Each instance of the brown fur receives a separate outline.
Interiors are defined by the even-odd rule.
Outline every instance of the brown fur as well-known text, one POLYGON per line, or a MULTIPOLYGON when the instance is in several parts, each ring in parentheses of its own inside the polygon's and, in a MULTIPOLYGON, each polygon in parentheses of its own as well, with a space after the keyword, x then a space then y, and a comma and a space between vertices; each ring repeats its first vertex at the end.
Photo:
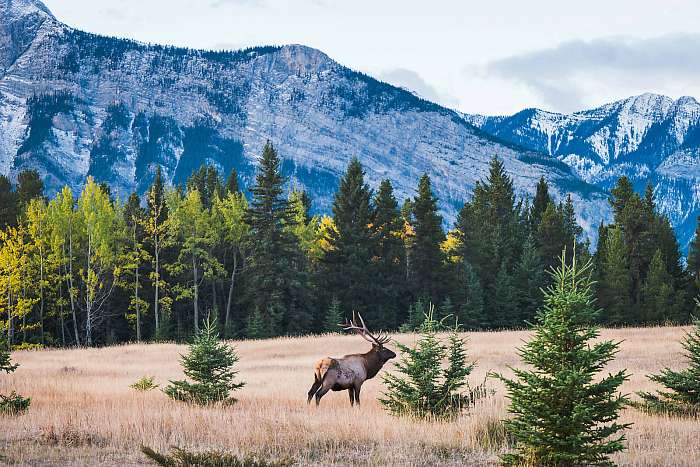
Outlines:
POLYGON ((330 390, 335 391, 348 390, 351 405, 360 404, 360 392, 362 384, 375 376, 387 361, 395 357, 395 353, 379 344, 375 344, 368 353, 347 355, 341 358, 333 358, 327 357, 317 361, 314 367, 314 382, 309 390, 307 402, 310 403, 312 398, 316 397, 316 405, 320 404, 320 399, 330 390))

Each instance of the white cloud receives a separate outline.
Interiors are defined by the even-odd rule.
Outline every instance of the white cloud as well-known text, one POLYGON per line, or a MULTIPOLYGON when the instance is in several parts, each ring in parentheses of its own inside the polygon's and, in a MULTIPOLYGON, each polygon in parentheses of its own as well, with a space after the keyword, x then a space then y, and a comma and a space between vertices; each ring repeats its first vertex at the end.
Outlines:
POLYGON ((415 71, 403 68, 397 68, 380 73, 378 77, 382 80, 394 85, 404 88, 415 93, 425 99, 450 107, 453 107, 459 102, 455 97, 440 91, 424 79, 415 71))
POLYGON ((535 93, 543 102, 554 110, 565 111, 579 110, 592 103, 601 94, 621 94, 620 98, 643 91, 677 94, 679 90, 694 90, 700 80, 700 63, 697 59, 697 52, 700 48, 700 34, 674 34, 648 39, 638 39, 622 37, 611 37, 587 41, 579 40, 568 41, 554 47, 492 61, 482 68, 481 73, 525 86, 535 93))

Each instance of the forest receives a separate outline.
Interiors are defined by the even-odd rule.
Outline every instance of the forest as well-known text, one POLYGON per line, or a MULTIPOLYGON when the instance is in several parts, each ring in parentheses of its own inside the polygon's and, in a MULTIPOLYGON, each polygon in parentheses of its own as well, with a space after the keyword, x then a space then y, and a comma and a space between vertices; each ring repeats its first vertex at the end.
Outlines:
POLYGON ((700 287, 700 240, 696 234, 685 261, 669 220, 658 212, 651 185, 643 194, 635 193, 628 178, 620 177, 609 198, 614 214, 613 224, 601 225, 595 252, 577 221, 572 199, 554 200, 544 179, 539 180, 534 198, 519 198, 501 160, 492 158, 489 176, 478 184, 452 227, 446 230, 427 174, 418 179, 414 198, 397 201, 390 179, 371 190, 359 160, 351 160, 335 194, 332 213, 315 216, 312 198, 292 185, 281 175, 281 158, 269 141, 262 152, 255 183, 246 194, 240 190, 235 170, 224 179, 214 166, 204 166, 190 175, 185 186, 166 186, 159 168, 143 200, 135 192, 125 202, 112 195, 110 187, 89 178, 80 194, 66 187, 49 200, 37 171, 20 172, 16 184, 0 175, 0 326, 13 348, 99 346, 128 342, 189 340, 210 318, 218 322, 224 338, 253 339, 334 331, 355 310, 377 329, 411 331, 419 328, 431 303, 435 305, 436 320, 470 330, 523 328, 533 321, 564 249, 582 262, 591 261, 600 324, 614 326, 689 322, 700 287))

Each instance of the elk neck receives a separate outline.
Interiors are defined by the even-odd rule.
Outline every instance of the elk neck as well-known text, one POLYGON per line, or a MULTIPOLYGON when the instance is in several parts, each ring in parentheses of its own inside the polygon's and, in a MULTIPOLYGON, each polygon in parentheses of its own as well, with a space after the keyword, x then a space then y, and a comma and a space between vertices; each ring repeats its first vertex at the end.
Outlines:
POLYGON ((367 379, 373 378, 379 371, 385 363, 382 359, 377 349, 373 348, 371 350, 364 354, 365 369, 367 373, 367 379))

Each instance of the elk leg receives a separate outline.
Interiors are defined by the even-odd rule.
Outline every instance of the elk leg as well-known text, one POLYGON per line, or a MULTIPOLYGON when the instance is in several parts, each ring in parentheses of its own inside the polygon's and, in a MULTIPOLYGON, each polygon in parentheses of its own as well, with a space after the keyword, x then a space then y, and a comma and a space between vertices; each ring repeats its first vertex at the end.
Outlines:
POLYGON ((352 406, 354 406, 355 400, 354 388, 352 387, 348 389, 349 397, 351 405, 352 406))
POLYGON ((324 385, 316 392, 315 396, 316 406, 319 406, 320 402, 320 399, 331 389, 325 385, 324 385))
POLYGON ((313 397, 321 386, 322 382, 314 375, 314 382, 310 389, 308 393, 308 396, 307 403, 310 403, 313 397))
POLYGON ((355 385, 354 387, 354 391, 355 401, 358 406, 360 406, 360 395, 361 385, 355 385))

